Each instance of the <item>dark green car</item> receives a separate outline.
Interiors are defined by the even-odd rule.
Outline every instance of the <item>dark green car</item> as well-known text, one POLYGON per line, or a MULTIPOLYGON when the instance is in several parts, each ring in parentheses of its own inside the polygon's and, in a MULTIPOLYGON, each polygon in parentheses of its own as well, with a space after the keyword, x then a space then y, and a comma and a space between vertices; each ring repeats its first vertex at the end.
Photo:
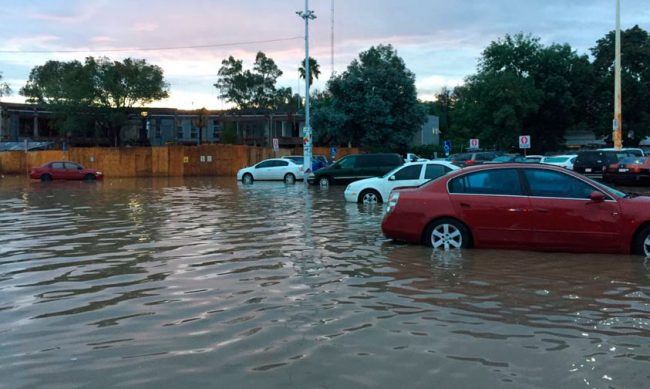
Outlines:
POLYGON ((319 184, 323 186, 335 184, 346 184, 354 181, 371 177, 375 177, 382 176, 401 164, 405 163, 399 154, 385 153, 378 153, 376 154, 364 154, 348 155, 337 161, 333 164, 310 174, 307 179, 310 184, 319 184))

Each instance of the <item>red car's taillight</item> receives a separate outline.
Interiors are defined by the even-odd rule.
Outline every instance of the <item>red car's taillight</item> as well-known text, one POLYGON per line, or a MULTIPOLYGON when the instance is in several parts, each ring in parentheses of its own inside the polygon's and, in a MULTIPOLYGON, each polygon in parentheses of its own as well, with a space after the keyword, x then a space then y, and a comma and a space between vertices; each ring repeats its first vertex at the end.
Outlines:
POLYGON ((476 161, 472 160, 466 160, 465 163, 467 166, 471 166, 475 164, 476 161))

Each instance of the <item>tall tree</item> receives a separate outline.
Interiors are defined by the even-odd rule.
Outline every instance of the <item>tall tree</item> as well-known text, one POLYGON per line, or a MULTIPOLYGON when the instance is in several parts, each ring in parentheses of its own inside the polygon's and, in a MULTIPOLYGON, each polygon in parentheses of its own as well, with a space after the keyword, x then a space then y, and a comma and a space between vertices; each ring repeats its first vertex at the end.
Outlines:
POLYGON ((267 57, 263 52, 258 52, 252 71, 243 69, 243 61, 230 57, 222 61, 222 65, 218 72, 218 80, 214 85, 220 92, 220 98, 235 105, 239 110, 270 110, 277 109, 278 105, 286 100, 287 93, 286 88, 276 89, 276 83, 282 72, 271 58, 267 57))
POLYGON ((543 46, 537 37, 521 34, 509 35, 490 44, 483 52, 476 75, 468 76, 466 84, 456 89, 458 97, 454 114, 454 132, 469 137, 479 137, 482 144, 507 149, 514 147, 517 143, 517 135, 531 135, 533 151, 540 152, 558 149, 563 142, 566 131, 577 128, 588 128, 589 116, 584 113, 591 97, 590 89, 593 84, 593 77, 587 56, 578 56, 569 45, 557 45, 543 46))
MULTIPOLYGON (((415 85, 415 75, 406 66, 393 47, 389 45, 379 45, 361 53, 348 67, 346 71, 328 81, 328 91, 331 96, 331 104, 325 107, 336 116, 328 116, 337 123, 343 122, 338 130, 337 139, 354 146, 360 146, 380 150, 406 151, 415 132, 424 123, 426 115, 422 106, 418 103, 415 85)), ((315 130, 317 138, 319 130, 315 121, 315 130)), ((315 119, 321 113, 314 112, 315 119)))
MULTIPOLYGON (((309 57, 309 72, 310 70, 309 79, 309 85, 313 85, 314 78, 318 80, 321 73, 320 70, 320 66, 315 58, 309 57)), ((301 61, 301 65, 298 70, 299 72, 299 77, 304 80, 306 77, 306 73, 305 64, 304 60, 301 61)))
POLYGON ((11 90, 8 84, 4 82, 1 82, 2 78, 2 73, 0 73, 0 97, 11 94, 11 90))
POLYGON ((46 104, 57 116, 56 124, 61 133, 76 132, 88 128, 88 120, 97 121, 107 132, 108 137, 115 140, 116 144, 120 144, 120 128, 126 120, 126 113, 124 109, 142 105, 168 97, 168 84, 164 81, 162 69, 158 66, 147 64, 145 60, 126 59, 122 62, 101 58, 88 57, 83 64, 78 61, 63 62, 59 61, 48 61, 43 65, 34 67, 25 86, 19 92, 26 97, 28 102, 46 104))
MULTIPOLYGON (((650 35, 636 24, 633 28, 621 32, 621 51, 622 111, 623 140, 625 144, 636 145, 646 137, 650 135, 650 74, 650 35)), ((593 65, 597 80, 595 94, 594 120, 593 127, 599 135, 610 135, 612 131, 612 123, 614 112, 614 68, 615 32, 611 31, 604 37, 598 40, 596 46, 590 49, 594 58, 593 65)))

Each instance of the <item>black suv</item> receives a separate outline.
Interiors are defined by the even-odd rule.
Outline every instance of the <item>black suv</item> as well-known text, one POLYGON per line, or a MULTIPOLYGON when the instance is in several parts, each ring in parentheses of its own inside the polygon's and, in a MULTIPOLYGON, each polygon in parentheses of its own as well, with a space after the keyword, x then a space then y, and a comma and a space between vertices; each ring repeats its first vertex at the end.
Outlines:
POLYGON ((310 184, 314 184, 318 183, 322 186, 333 184, 345 184, 357 180, 372 177, 382 176, 398 166, 401 166, 404 162, 400 154, 380 153, 375 154, 359 154, 346 156, 327 167, 318 170, 310 174, 307 179, 310 184))
POLYGON ((573 170, 590 178, 603 179, 603 175, 608 166, 616 163, 621 159, 630 156, 634 156, 632 152, 623 150, 615 151, 594 150, 578 152, 577 157, 574 163, 573 170))

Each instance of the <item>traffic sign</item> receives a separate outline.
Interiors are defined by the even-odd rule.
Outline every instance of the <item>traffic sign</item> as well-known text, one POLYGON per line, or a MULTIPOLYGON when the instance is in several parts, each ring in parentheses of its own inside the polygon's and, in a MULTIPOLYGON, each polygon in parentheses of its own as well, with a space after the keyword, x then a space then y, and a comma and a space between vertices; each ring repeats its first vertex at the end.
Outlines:
POLYGON ((337 148, 335 147, 331 147, 330 150, 330 156, 332 160, 334 160, 336 156, 337 152, 337 148))
POLYGON ((451 151, 451 141, 447 140, 443 141, 443 149, 446 155, 448 156, 451 151))
POLYGON ((479 139, 477 138, 473 138, 469 140, 469 149, 479 149, 479 139))
POLYGON ((531 147, 531 142, 530 135, 523 135, 519 136, 519 148, 522 149, 530 149, 531 147))
POLYGON ((273 150, 277 152, 278 150, 279 152, 279 139, 277 138, 273 138, 272 141, 273 146, 273 150))

